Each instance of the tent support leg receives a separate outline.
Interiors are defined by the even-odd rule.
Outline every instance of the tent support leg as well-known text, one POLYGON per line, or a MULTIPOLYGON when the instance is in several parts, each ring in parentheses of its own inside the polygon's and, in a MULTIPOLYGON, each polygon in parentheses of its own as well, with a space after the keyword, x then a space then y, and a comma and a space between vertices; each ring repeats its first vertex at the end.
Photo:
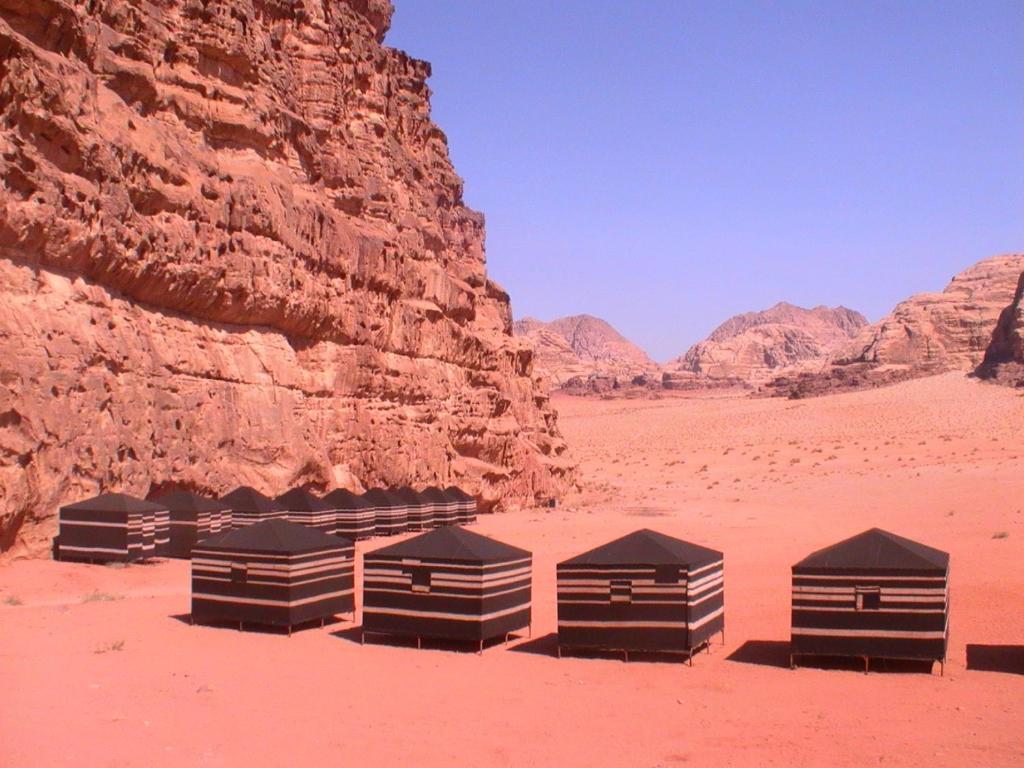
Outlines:
POLYGON ((288 627, 288 636, 291 637, 292 633, 292 625, 289 624, 288 627))
POLYGON ((325 624, 325 618, 323 617, 321 617, 320 623, 320 627, 323 628, 324 628, 325 624))
POLYGON ((864 664, 864 674, 868 675, 869 671, 869 657, 865 656, 864 658, 863 656, 864 664))
POLYGON ((478 651, 478 655, 482 655, 482 653, 484 645, 484 641, 481 639, 479 642, 478 651))
POLYGON ((556 646, 556 648, 557 658, 561 659, 562 657, 562 649, 560 644, 556 646))
POLYGON ((790 668, 794 670, 797 668, 796 657, 795 655, 791 653, 790 656, 790 668))
POLYGON ((629 662, 629 654, 628 650, 623 650, 624 658, 624 662, 627 663, 629 662))
POLYGON ((239 631, 243 631, 243 622, 241 621, 239 621, 238 626, 239 631))
POLYGON ((417 640, 417 649, 421 649, 422 645, 421 644, 421 639, 418 635, 417 640))
POLYGON ((361 630, 360 635, 360 639, 361 645, 365 645, 365 631, 361 630))

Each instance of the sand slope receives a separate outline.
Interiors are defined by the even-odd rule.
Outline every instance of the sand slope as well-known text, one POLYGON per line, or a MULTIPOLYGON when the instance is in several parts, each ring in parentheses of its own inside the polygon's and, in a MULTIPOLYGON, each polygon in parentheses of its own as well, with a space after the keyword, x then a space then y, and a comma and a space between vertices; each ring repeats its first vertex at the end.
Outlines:
MULTIPOLYGON (((1024 661, 1011 673, 966 670, 965 646, 1024 645, 1024 437, 1024 398, 1012 391, 973 382, 954 374, 877 390, 797 402, 708 397, 637 402, 560 399, 561 423, 580 460, 589 490, 562 508, 484 517, 475 529, 535 551, 535 618, 532 639, 474 654, 359 643, 348 622, 287 636, 191 626, 174 617, 188 612, 188 565, 172 561, 120 569, 25 560, 0 567, 0 741, 4 766, 127 766, 341 765, 606 766, 728 765, 733 766, 1010 766, 1024 763, 1024 661), (952 552, 952 639, 946 676, 786 668, 790 565, 809 551, 876 524, 952 552), (696 658, 695 665, 585 658, 553 659, 554 565, 559 560, 643 525, 720 548, 726 552, 727 644, 696 658)), ((1008 655, 988 650, 989 661, 1004 663, 1008 655)))

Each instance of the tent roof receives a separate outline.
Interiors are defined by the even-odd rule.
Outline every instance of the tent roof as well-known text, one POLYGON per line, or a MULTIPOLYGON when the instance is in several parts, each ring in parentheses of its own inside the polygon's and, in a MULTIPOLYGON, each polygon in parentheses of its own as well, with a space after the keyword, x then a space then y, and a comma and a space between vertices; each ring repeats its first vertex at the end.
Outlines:
POLYGON ((628 564, 698 566, 715 562, 724 558, 721 552, 675 538, 647 529, 641 529, 565 561, 562 565, 624 565, 628 564))
POLYGON ((351 509, 366 508, 372 506, 360 496, 345 488, 336 488, 323 497, 323 501, 333 507, 339 507, 345 509, 351 509))
POLYGON ((250 551, 280 553, 295 553, 332 548, 349 547, 353 546, 350 540, 326 534, 320 531, 303 525, 275 519, 260 522, 203 540, 196 545, 196 549, 212 549, 226 551, 250 551))
POLYGON ((369 553, 367 555, 481 562, 496 562, 526 558, 531 556, 530 552, 481 535, 457 526, 445 526, 430 531, 402 542, 384 547, 369 553))
POLYGON ((395 488, 389 489, 389 491, 403 500, 406 504, 417 505, 422 505, 427 499, 410 486, 402 486, 395 488))
POLYGON ((420 492, 421 497, 432 502, 440 502, 447 503, 450 499, 444 490, 436 486, 431 486, 420 492))
POLYGON ((75 503, 64 505, 62 509, 78 511, 119 512, 147 512, 164 511, 169 508, 162 503, 146 501, 126 494, 116 493, 106 493, 75 503))
POLYGON ((219 501, 188 491, 170 491, 152 500, 152 501, 164 505, 173 512, 207 512, 226 511, 230 510, 230 506, 219 501))
POLYGON ((379 488, 372 488, 363 495, 364 500, 370 505, 377 507, 402 507, 407 506, 406 500, 389 491, 379 488))
POLYGON ((334 508, 304 488, 294 488, 278 496, 274 500, 281 509, 292 511, 327 511, 334 508))
POLYGON ((252 488, 247 486, 241 486, 222 496, 220 500, 230 506, 234 512, 247 512, 264 513, 280 511, 280 507, 271 499, 252 488))
POLYGON ((854 569, 858 568, 886 570, 944 570, 948 567, 949 554, 878 528, 874 528, 813 553, 796 564, 793 569, 854 569))
POLYGON ((452 485, 444 489, 446 494, 452 499, 464 501, 476 501, 475 497, 456 486, 452 485))

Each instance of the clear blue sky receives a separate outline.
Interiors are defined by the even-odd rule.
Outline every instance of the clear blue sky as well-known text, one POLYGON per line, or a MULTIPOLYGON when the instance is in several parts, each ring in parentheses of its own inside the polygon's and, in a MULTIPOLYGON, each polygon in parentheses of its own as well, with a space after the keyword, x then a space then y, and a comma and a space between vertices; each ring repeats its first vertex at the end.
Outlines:
POLYGON ((547 318, 586 312, 605 318, 661 361, 681 353, 728 316, 785 300, 806 306, 845 304, 876 320, 911 292, 941 289, 952 275, 983 257, 1024 248, 1024 2, 745 2, 661 0, 395 0, 396 11, 386 43, 432 63, 433 117, 447 134, 455 166, 466 181, 466 202, 486 214, 489 273, 512 294, 514 315, 547 318))

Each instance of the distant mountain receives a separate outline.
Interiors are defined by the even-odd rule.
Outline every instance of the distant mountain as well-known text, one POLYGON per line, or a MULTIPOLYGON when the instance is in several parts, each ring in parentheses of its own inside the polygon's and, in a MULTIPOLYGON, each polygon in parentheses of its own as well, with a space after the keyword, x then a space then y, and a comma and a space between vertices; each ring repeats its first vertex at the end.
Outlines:
POLYGON ((996 375, 999 365, 1014 363, 1016 322, 1015 296, 1024 267, 1024 254, 1006 254, 982 260, 955 276, 942 292, 917 294, 901 302, 881 321, 863 328, 856 338, 815 369, 791 375, 787 373, 769 383, 768 389, 776 394, 797 397, 848 389, 868 387, 949 371, 970 372, 985 362, 989 349, 988 365, 982 367, 981 375, 996 375))
POLYGON ((536 369, 549 380, 552 386, 559 387, 577 376, 585 379, 594 375, 613 377, 628 380, 641 375, 660 376, 660 368, 644 351, 623 336, 605 320, 588 315, 577 315, 544 322, 530 317, 514 322, 513 333, 532 342, 536 351, 536 369))
POLYGON ((782 369, 808 361, 826 358, 851 341, 867 323, 866 318, 856 311, 842 307, 830 308, 822 306, 807 309, 782 302, 766 310, 736 315, 718 326, 705 340, 694 345, 681 357, 667 364, 666 384, 686 381, 692 386, 705 382, 710 385, 724 382, 757 385, 769 380, 782 369))

